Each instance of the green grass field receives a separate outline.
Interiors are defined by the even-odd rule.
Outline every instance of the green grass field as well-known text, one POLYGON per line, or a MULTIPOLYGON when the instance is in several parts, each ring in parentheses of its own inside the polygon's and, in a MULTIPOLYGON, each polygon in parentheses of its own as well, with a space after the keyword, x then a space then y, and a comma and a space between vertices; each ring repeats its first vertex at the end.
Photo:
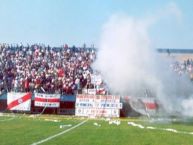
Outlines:
POLYGON ((109 125, 109 122, 102 119, 90 119, 81 125, 79 124, 87 119, 83 118, 79 118, 67 116, 42 115, 40 116, 32 117, 28 115, 2 116, 1 114, 0 119, 0 145, 28 145, 37 143, 43 140, 40 144, 45 145, 193 145, 193 134, 188 134, 193 132, 193 123, 181 123, 177 122, 173 123, 149 123, 146 119, 134 118, 119 119, 122 123, 119 125, 113 124, 109 125), (141 129, 141 128, 128 125, 128 122, 132 122, 143 125, 145 128, 141 129), (170 131, 163 130, 167 128, 174 129, 181 132, 177 133, 170 131), (70 126, 65 126, 61 129, 59 125, 72 125, 70 126), (148 126, 151 126, 151 128, 155 127, 158 129, 147 129, 148 126), (54 137, 49 140, 45 140, 50 137, 54 137))

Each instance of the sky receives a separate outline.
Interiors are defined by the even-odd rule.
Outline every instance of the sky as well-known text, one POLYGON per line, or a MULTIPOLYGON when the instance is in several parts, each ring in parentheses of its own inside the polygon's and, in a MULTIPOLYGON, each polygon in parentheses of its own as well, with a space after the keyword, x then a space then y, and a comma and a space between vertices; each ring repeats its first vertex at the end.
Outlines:
POLYGON ((167 0, 104 0, 0 0, 0 43, 8 43, 10 44, 21 43, 25 44, 42 43, 53 46, 60 46, 66 43, 70 46, 74 45, 77 46, 82 46, 85 42, 88 47, 93 44, 97 47, 99 43, 103 26, 111 16, 121 13, 130 17, 133 17, 137 19, 147 19, 153 17, 160 17, 149 29, 149 33, 152 43, 155 48, 193 48, 193 1, 189 0, 175 0, 171 1, 167 0), (173 5, 172 9, 176 15, 175 17, 163 14, 166 10, 167 6, 172 4, 173 5))

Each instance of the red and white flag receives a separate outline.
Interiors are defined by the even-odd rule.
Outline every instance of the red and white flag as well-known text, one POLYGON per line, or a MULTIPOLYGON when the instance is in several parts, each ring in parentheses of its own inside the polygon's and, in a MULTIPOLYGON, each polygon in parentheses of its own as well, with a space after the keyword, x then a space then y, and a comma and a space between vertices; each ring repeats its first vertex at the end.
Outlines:
POLYGON ((159 109, 158 108, 156 101, 152 98, 144 98, 143 100, 144 106, 145 104, 146 109, 153 110, 159 109))
POLYGON ((96 93, 98 95, 105 95, 106 93, 106 92, 105 88, 99 88, 96 93))
POLYGON ((157 108, 157 104, 154 102, 144 102, 145 105, 147 109, 154 110, 158 109, 157 108))
POLYGON ((60 94, 47 94, 39 93, 35 93, 35 106, 44 107, 52 107, 50 108, 59 107, 60 105, 60 94))
POLYGON ((23 93, 11 92, 7 94, 7 109, 10 110, 26 111, 30 111, 31 107, 31 100, 32 94, 30 93, 23 93))

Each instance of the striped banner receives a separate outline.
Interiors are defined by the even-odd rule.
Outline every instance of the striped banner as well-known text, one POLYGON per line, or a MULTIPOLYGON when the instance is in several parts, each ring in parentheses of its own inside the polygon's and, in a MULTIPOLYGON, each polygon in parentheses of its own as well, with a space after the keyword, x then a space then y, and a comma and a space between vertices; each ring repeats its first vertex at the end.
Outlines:
POLYGON ((30 93, 24 93, 10 92, 9 94, 8 92, 7 99, 7 107, 8 105, 7 109, 10 110, 26 111, 30 111, 31 107, 31 100, 32 94, 30 93))
POLYGON ((56 108, 54 107, 58 108, 60 105, 60 94, 47 94, 39 93, 35 93, 35 106, 44 107, 56 108))

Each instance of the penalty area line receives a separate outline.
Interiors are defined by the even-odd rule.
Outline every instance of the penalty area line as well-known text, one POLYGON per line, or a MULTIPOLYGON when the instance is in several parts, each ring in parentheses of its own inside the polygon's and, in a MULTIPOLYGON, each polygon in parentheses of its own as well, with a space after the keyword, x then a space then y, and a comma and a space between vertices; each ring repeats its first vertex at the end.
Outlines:
POLYGON ((54 138, 66 133, 82 125, 86 122, 89 121, 87 120, 89 119, 85 120, 74 126, 68 129, 56 134, 49 137, 45 139, 41 140, 37 142, 32 143, 31 145, 37 145, 48 141, 54 138))

